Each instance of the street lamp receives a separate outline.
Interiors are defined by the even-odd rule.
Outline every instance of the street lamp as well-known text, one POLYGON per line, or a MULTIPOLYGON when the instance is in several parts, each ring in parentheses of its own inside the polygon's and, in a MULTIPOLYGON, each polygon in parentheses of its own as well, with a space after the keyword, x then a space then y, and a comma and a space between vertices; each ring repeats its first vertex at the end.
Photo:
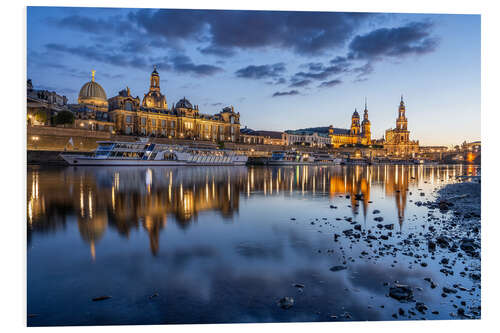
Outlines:
POLYGON ((37 142, 39 141, 39 137, 37 136, 32 136, 32 140, 34 145, 34 148, 37 149, 37 142))

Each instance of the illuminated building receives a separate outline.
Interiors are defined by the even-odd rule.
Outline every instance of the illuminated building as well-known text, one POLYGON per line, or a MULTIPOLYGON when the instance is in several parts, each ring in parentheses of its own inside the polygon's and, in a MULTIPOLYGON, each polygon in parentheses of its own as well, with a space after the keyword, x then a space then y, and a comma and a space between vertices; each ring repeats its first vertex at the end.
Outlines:
POLYGON ((317 147, 331 146, 337 148, 344 145, 354 145, 358 144, 363 145, 371 145, 371 124, 368 118, 368 113, 367 104, 365 100, 365 106, 363 120, 361 123, 359 114, 356 109, 352 115, 351 120, 351 125, 349 129, 340 128, 336 128, 331 125, 328 127, 319 127, 285 131, 285 142, 289 145, 296 145, 319 146, 317 147))
POLYGON ((160 91, 160 77, 156 67, 151 74, 149 91, 145 94, 141 103, 138 97, 132 96, 128 87, 117 95, 109 99, 109 112, 114 125, 115 132, 119 134, 149 136, 216 141, 225 141, 238 142, 240 133, 240 115, 234 111, 233 106, 223 108, 221 112, 214 115, 200 113, 198 105, 192 105, 190 101, 184 97, 169 109, 166 98, 160 91))
POLYGON ((60 111, 68 110, 67 101, 67 97, 59 95, 55 92, 51 92, 47 90, 42 90, 34 89, 31 79, 27 79, 27 124, 30 126, 42 126, 50 124, 50 119, 60 111), (38 116, 40 113, 44 113, 43 117, 38 116))
POLYGON ((81 87, 78 98, 78 104, 69 105, 70 109, 75 113, 75 124, 76 128, 92 130, 106 131, 113 132, 113 124, 110 119, 108 112, 108 103, 105 91, 100 84, 95 81, 95 71, 92 69, 92 76, 90 81, 86 83, 81 87))
POLYGON ((246 127, 240 130, 240 141, 244 143, 253 144, 261 144, 278 145, 282 145, 286 144, 285 141, 285 133, 277 131, 273 131, 253 130, 246 127))
POLYGON ((407 127, 408 122, 405 113, 405 105, 403 100, 403 96, 401 96, 401 100, 398 111, 398 116, 396 120, 396 128, 386 130, 385 135, 385 140, 383 140, 383 144, 384 148, 389 155, 393 155, 406 156, 411 155, 419 151, 419 141, 411 141, 409 137, 410 136, 410 132, 407 127))

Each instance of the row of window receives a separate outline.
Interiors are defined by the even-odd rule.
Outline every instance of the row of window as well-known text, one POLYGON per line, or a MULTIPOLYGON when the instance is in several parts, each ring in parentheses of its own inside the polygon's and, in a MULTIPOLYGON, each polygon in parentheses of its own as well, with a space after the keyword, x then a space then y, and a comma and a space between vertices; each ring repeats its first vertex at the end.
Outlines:
MULTIPOLYGON (((206 124, 205 126, 201 125, 198 126, 198 128, 201 132, 203 126, 205 130, 205 132, 209 132, 210 131, 210 127, 212 127, 212 131, 215 133, 217 130, 217 125, 212 125, 206 124)), ((193 122, 185 122, 184 125, 185 130, 193 130, 194 126, 193 122)), ((142 126, 146 126, 147 120, 148 119, 144 117, 140 117, 140 122, 142 126)), ((126 123, 130 125, 133 121, 132 116, 126 116, 126 123)), ((155 119, 152 119, 151 122, 152 127, 156 127, 160 122, 155 119)), ((161 120, 161 127, 165 128, 166 126, 167 128, 167 120, 161 120)), ((168 123, 168 127, 175 128, 175 120, 174 122, 173 120, 168 123)), ((219 125, 219 131, 222 132, 224 131, 224 127, 223 125, 219 125)), ((230 133, 233 134, 235 133, 235 129, 234 127, 230 127, 230 133)))

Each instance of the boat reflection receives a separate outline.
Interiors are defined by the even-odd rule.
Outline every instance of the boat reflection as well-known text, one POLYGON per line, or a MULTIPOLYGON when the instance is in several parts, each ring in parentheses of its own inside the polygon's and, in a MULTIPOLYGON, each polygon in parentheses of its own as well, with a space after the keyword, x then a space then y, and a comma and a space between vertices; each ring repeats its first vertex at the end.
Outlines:
POLYGON ((410 186, 417 188, 426 183, 434 184, 463 174, 474 175, 475 169, 459 166, 388 165, 360 166, 304 166, 283 167, 156 167, 152 168, 106 167, 76 167, 61 169, 45 169, 33 168, 28 170, 27 217, 29 243, 33 233, 57 232, 65 227, 68 220, 76 219, 81 237, 89 246, 92 259, 96 257, 95 246, 110 227, 127 238, 132 230, 145 230, 149 236, 150 249, 153 256, 159 252, 159 234, 171 221, 184 230, 196 222, 199 214, 205 211, 217 212, 224 223, 232 223, 234 215, 239 213, 240 197, 247 199, 256 196, 302 196, 306 197, 321 196, 331 199, 340 196, 349 197, 352 216, 362 213, 365 220, 371 203, 371 192, 376 187, 388 198, 393 198, 400 225, 403 224, 410 186))

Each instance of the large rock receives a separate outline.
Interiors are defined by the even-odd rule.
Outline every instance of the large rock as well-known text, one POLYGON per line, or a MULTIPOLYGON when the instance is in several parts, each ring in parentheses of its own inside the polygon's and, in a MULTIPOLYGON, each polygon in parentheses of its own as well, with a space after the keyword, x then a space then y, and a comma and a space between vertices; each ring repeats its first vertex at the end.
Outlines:
POLYGON ((291 297, 287 297, 289 296, 281 298, 278 302, 278 306, 279 306, 283 309, 287 309, 291 308, 294 304, 294 299, 291 297))
POLYGON ((397 300, 402 301, 408 301, 412 299, 413 299, 413 292, 411 288, 409 286, 405 285, 394 285, 396 286, 390 288, 389 295, 391 297, 397 300))
POLYGON ((337 265, 339 266, 334 266, 330 268, 330 271, 335 272, 347 269, 347 267, 345 266, 337 265))
POLYGON ((442 248, 446 248, 450 247, 451 239, 446 236, 440 235, 442 236, 437 237, 436 239, 436 243, 442 248))

